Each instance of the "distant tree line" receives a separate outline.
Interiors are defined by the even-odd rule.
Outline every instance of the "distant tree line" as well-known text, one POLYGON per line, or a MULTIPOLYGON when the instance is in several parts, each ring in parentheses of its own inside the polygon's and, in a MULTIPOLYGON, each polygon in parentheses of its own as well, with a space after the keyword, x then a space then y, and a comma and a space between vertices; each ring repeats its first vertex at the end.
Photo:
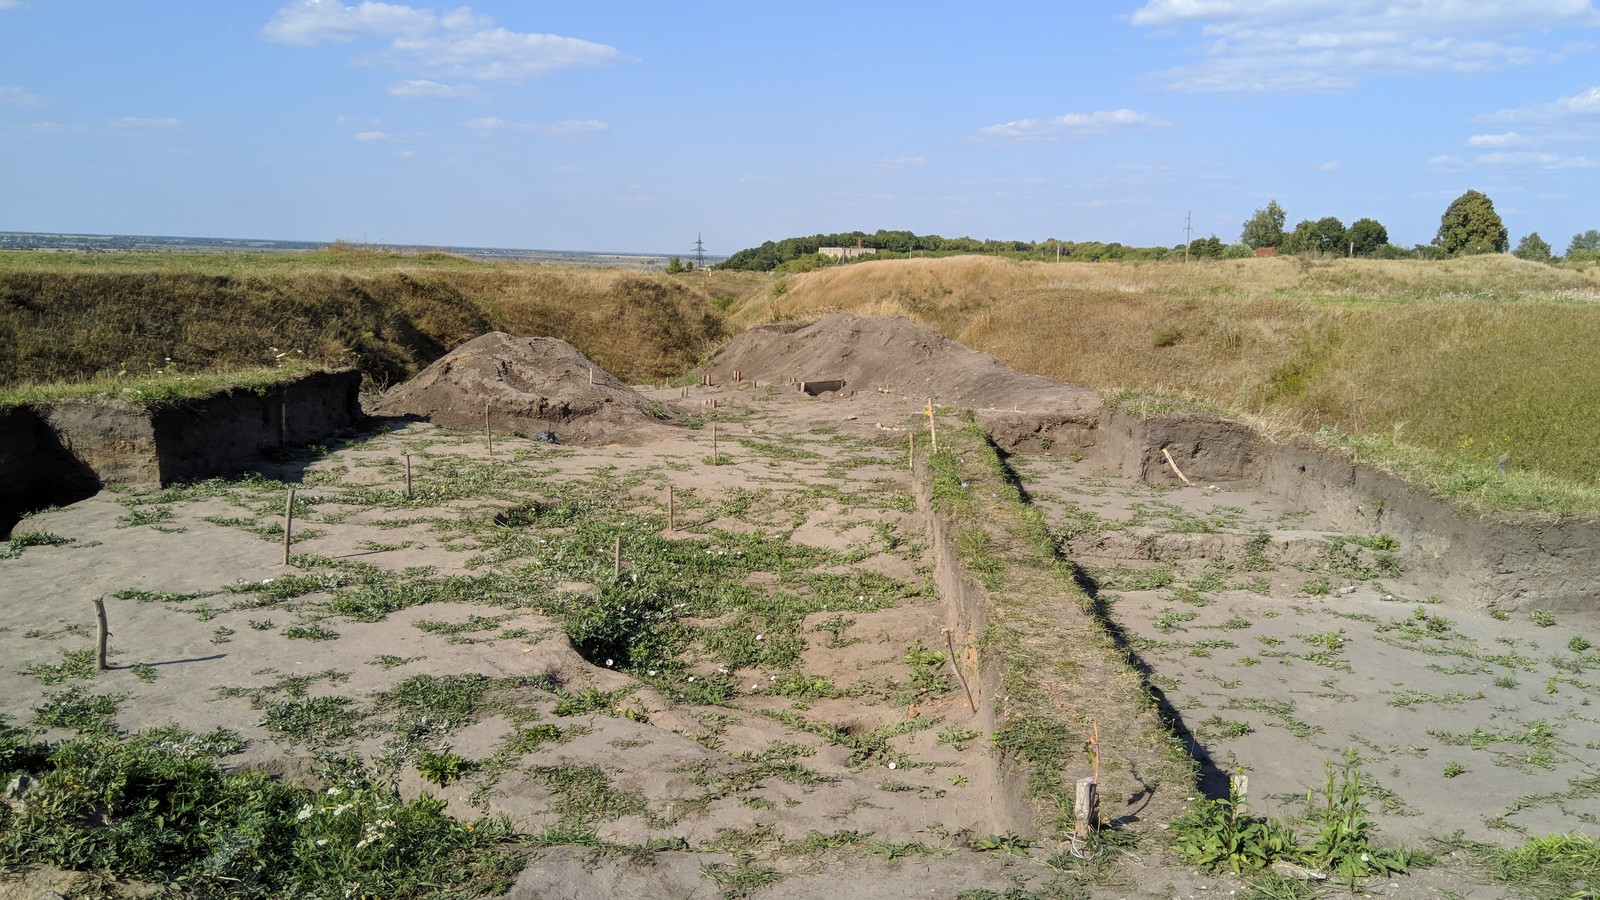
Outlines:
POLYGON ((716 267, 726 269, 790 272, 804 271, 828 265, 843 264, 843 260, 822 256, 819 251, 822 247, 867 248, 876 250, 875 259, 893 259, 911 256, 940 256, 970 254, 988 254, 1019 258, 1085 261, 1128 259, 1163 259, 1174 253, 1183 254, 1183 245, 1174 248, 1129 246, 1118 243, 1064 241, 1052 238, 1041 241, 978 239, 967 237, 946 238, 939 235, 918 235, 910 231, 881 229, 871 233, 860 231, 787 238, 738 251, 716 267))
MULTIPOLYGON (((1292 230, 1286 229, 1287 215, 1275 199, 1245 219, 1238 243, 1226 244, 1215 235, 1170 247, 1133 247, 1114 242, 979 240, 969 237, 950 238, 881 229, 871 233, 860 231, 789 238, 738 251, 716 267, 725 269, 800 272, 848 261, 820 254, 821 247, 868 248, 878 251, 872 256, 855 259, 892 259, 915 255, 990 254, 1014 258, 1069 261, 1152 260, 1189 257, 1222 259, 1250 257, 1265 247, 1284 254, 1311 254, 1390 259, 1408 258, 1437 259, 1485 253, 1505 253, 1509 248, 1508 231, 1486 194, 1470 189, 1448 205, 1433 242, 1408 248, 1390 244, 1386 226, 1366 216, 1347 226, 1335 216, 1301 220, 1292 230)), ((1600 229, 1573 236, 1564 258, 1571 261, 1600 261, 1600 229)), ((1513 254, 1524 259, 1550 261, 1556 259, 1550 245, 1534 231, 1520 240, 1513 254)))

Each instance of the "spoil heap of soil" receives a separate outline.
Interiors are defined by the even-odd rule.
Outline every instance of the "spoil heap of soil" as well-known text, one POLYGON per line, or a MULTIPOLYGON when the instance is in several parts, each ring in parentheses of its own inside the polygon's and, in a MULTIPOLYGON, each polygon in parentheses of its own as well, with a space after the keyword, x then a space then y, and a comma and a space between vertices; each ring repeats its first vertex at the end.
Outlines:
POLYGON ((725 378, 737 369, 745 379, 810 381, 844 378, 847 390, 879 390, 911 397, 932 397, 938 402, 992 409, 1066 412, 1097 416, 1100 405, 1096 392, 1040 376, 1018 372, 989 354, 975 351, 903 317, 865 317, 838 313, 806 326, 786 322, 757 326, 727 344, 712 358, 712 374, 725 378))
POLYGON ((621 380, 599 368, 573 346, 560 339, 516 336, 494 331, 467 342, 411 379, 383 394, 365 410, 371 415, 415 417, 448 427, 483 428, 486 420, 495 431, 534 436, 551 430, 562 443, 595 444, 637 444, 659 439, 670 429, 656 416, 667 414, 660 405, 646 399, 621 380))

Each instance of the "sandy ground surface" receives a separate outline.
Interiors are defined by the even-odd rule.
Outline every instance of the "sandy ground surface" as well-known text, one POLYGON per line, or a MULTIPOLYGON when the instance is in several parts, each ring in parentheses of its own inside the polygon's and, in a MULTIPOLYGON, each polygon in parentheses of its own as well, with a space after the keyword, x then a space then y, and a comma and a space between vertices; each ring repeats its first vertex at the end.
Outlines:
MULTIPOLYGON (((980 849, 994 833, 992 757, 939 650, 950 612, 932 590, 925 524, 912 499, 903 446, 920 404, 877 393, 817 398, 747 384, 643 393, 689 410, 689 431, 642 447, 577 448, 499 439, 490 457, 480 434, 402 423, 263 473, 299 489, 293 566, 282 565, 280 482, 240 478, 173 490, 110 492, 22 524, 72 539, 0 563, 0 711, 23 723, 64 691, 120 695, 115 724, 128 731, 176 722, 195 731, 230 728, 249 742, 228 764, 258 766, 309 781, 314 749, 350 750, 393 765, 403 791, 441 793, 459 815, 506 814, 525 834, 582 833, 586 841, 533 850, 511 897, 714 897, 746 889, 758 897, 951 897, 1026 888, 1068 897, 1242 897, 1246 885, 1173 862, 1153 836, 1084 864, 1053 841, 980 849), (702 598, 684 613, 680 665, 659 669, 582 651, 557 617, 637 576, 693 582, 702 598), (112 670, 74 675, 68 657, 92 646, 92 598, 108 598, 112 670), (417 774, 414 752, 447 747, 478 767, 442 790, 417 774), (446 688, 444 700, 415 700, 428 687, 446 688), (416 490, 403 495, 408 454, 416 490), (669 488, 676 528, 666 529, 669 488)), ((1457 833, 1505 843, 1548 830, 1596 832, 1600 730, 1588 707, 1600 661, 1569 647, 1600 632, 1595 620, 1501 621, 1409 594, 1380 549, 1353 548, 1331 572, 1314 511, 1285 509, 1251 492, 1158 491, 1062 457, 1012 457, 1024 484, 1086 566, 1213 774, 1245 768, 1258 811, 1291 810, 1348 749, 1380 786, 1382 836, 1412 844, 1457 833)), ((1434 867, 1362 887, 1372 897, 1506 897, 1453 852, 1434 867)))

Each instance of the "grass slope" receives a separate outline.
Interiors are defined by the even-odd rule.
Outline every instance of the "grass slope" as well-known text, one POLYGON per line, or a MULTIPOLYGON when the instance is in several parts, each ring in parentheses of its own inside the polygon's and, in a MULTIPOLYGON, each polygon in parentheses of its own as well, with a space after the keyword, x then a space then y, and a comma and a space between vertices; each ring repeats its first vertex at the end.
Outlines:
POLYGON ((794 276, 733 306, 732 319, 742 326, 777 319, 811 319, 833 311, 906 315, 972 347, 993 353, 1013 367, 1088 386, 1142 388, 1179 392, 1314 432, 1323 425, 1358 436, 1389 439, 1488 465, 1507 452, 1511 470, 1535 471, 1596 487, 1600 467, 1600 369, 1592 364, 1593 348, 1600 345, 1600 266, 1558 268, 1497 255, 1442 262, 1276 259, 1171 263, 1022 263, 980 257, 871 262, 794 276))
POLYGON ((629 379, 653 378, 681 371, 725 333, 712 299, 737 288, 728 275, 675 277, 614 270, 589 270, 478 262, 438 253, 412 255, 344 250, 296 254, 51 254, 20 252, 0 254, 0 386, 159 372, 228 371, 294 361, 358 366, 375 385, 398 382, 461 343, 490 330, 558 337, 573 343, 609 371, 629 379))

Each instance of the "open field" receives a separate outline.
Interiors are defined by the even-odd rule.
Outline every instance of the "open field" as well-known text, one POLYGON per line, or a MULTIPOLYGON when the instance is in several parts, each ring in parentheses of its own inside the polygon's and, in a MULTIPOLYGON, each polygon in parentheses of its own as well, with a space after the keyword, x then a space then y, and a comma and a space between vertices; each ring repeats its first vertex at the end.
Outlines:
MULTIPOLYGON (((1340 846, 1394 862, 1396 846, 1431 852, 1367 887, 1392 897, 1567 896, 1574 882, 1497 883, 1492 865, 1530 834, 1594 831, 1596 721, 1589 713, 1600 621, 1586 612, 1505 621, 1411 589, 1401 548, 1379 536, 1327 532, 1315 513, 1248 490, 1166 489, 1130 480, 1074 456, 1000 457, 950 410, 940 417, 942 452, 906 471, 906 429, 920 428, 919 401, 878 394, 830 400, 748 384, 691 390, 687 431, 641 447, 569 448, 505 437, 490 455, 479 434, 416 424, 381 429, 247 477, 115 492, 27 519, 1 567, 8 598, 0 625, 2 713, 43 737, 104 741, 110 729, 151 735, 152 746, 280 776, 284 817, 300 827, 299 867, 253 889, 428 895, 439 889, 399 877, 454 878, 452 891, 515 896, 1026 897, 1322 896, 1324 888, 1265 870, 1205 872, 1176 849, 1181 836, 1214 834, 1190 822, 1231 772, 1249 772, 1251 810, 1291 821, 1314 857, 1318 802, 1358 817, 1363 829, 1340 846), (1099 756, 1104 845, 1073 844, 1070 784, 1091 772, 1099 756), (421 827, 450 835, 445 858, 395 868, 404 836, 421 827), (105 596, 112 624, 110 671, 93 670, 91 598, 105 596), (283 496, 297 484, 295 557, 281 565, 283 496), (403 492, 406 455, 415 463, 415 494, 403 492)), ((23 841, 65 847, 68 834, 31 819, 23 841)))

